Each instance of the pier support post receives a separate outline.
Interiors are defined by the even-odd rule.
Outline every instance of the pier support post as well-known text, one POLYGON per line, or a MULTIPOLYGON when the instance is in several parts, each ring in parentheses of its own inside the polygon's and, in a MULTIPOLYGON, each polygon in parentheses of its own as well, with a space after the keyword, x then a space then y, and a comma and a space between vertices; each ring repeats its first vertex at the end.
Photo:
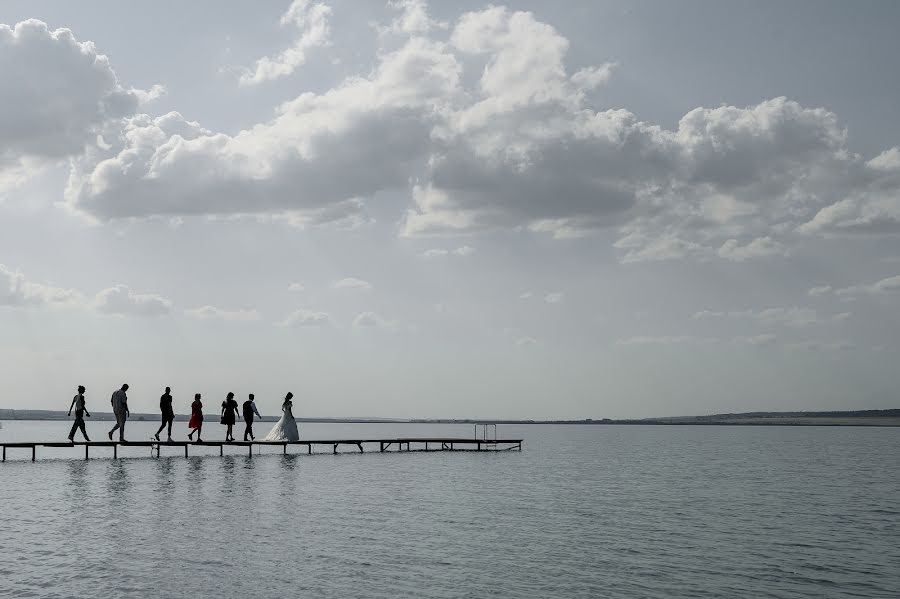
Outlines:
POLYGON ((116 444, 113 445, 114 455, 114 459, 117 459, 117 449, 118 445, 116 444))
POLYGON ((5 462, 6 460, 6 448, 5 444, 2 448, 2 461, 5 462))
POLYGON ((307 443, 308 449, 308 455, 311 455, 312 452, 311 449, 312 446, 310 442, 308 445, 307 443))
POLYGON ((36 461, 36 445, 32 445, 32 460, 33 462, 36 461))
POLYGON ((223 445, 220 445, 220 456, 223 456, 224 455, 223 450, 223 445))
POLYGON ((189 444, 185 443, 184 448, 185 457, 187 458, 188 456, 188 445, 189 444))
POLYGON ((248 456, 252 458, 252 445, 248 445, 248 452, 249 450, 248 456))
POLYGON ((89 446, 86 442, 85 444, 85 460, 88 460, 89 458, 89 446))
POLYGON ((362 443, 357 443, 357 445, 359 449, 360 453, 364 453, 364 451, 362 443))
POLYGON ((286 455, 287 455, 287 444, 286 442, 283 446, 283 454, 286 455))
POLYGON ((337 452, 338 444, 336 443, 334 444, 333 445, 333 452, 336 456, 337 452))

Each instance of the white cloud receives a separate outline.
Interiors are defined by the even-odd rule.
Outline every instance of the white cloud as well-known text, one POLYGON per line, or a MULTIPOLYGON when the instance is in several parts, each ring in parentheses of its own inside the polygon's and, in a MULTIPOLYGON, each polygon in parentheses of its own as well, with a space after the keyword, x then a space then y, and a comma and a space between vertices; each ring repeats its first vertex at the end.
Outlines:
POLYGON ((856 346, 853 343, 846 341, 825 342, 808 340, 804 341, 786 344, 785 348, 789 350, 798 351, 830 351, 834 352, 854 350, 856 346))
POLYGON ((119 218, 200 214, 224 215, 247 214, 290 215, 293 222, 319 224, 357 219, 364 208, 362 199, 384 189, 402 189, 432 143, 432 127, 458 84, 460 66, 441 44, 416 36, 397 49, 380 55, 380 62, 368 77, 351 77, 341 85, 321 94, 307 93, 281 105, 275 118, 233 135, 211 132, 173 112, 155 119, 143 114, 128 120, 119 135, 108 140, 109 149, 96 149, 75 164, 65 193, 68 207, 102 221, 119 218))
POLYGON ((519 347, 531 347, 537 345, 538 341, 534 338, 529 336, 523 336, 525 337, 518 338, 515 343, 519 347))
POLYGON ((0 263, 0 306, 16 306, 39 305, 62 306, 76 306, 84 304, 85 298, 76 291, 28 281, 20 271, 14 271, 0 263))
POLYGON ((754 258, 773 256, 787 256, 789 253, 785 247, 779 242, 769 237, 759 237, 754 239, 742 247, 736 239, 729 239, 719 248, 718 252, 719 256, 728 260, 739 262, 754 258))
POLYGON ((0 112, 0 180, 10 183, 21 182, 43 165, 81 154, 86 146, 93 145, 123 118, 133 114, 141 102, 151 100, 162 92, 158 86, 149 91, 127 89, 120 85, 107 57, 99 53, 92 42, 78 42, 69 29, 52 30, 43 22, 32 19, 18 23, 13 27, 0 23, 0 104, 3 108, 0 112))
POLYGON ((630 346, 655 345, 661 345, 666 346, 670 345, 693 344, 707 344, 719 342, 717 339, 708 337, 701 337, 686 335, 678 336, 634 336, 618 340, 616 344, 630 346))
POLYGON ((299 292, 304 291, 305 288, 303 284, 299 282, 294 282, 290 284, 289 283, 288 289, 289 291, 294 292, 299 292))
POLYGON ((429 15, 426 0, 389 0, 388 5, 401 11, 400 15, 393 20, 390 26, 382 32, 389 33, 411 35, 424 35, 434 28, 446 28, 447 24, 435 20, 429 15))
POLYGON ((289 314, 281 324, 287 327, 314 327, 328 325, 331 321, 329 315, 324 312, 320 312, 303 309, 299 309, 289 314))
POLYGON ((858 285, 834 290, 834 293, 839 296, 852 297, 863 295, 878 295, 888 293, 900 292, 900 275, 882 279, 873 284, 867 285, 858 285))
POLYGON ((827 295, 833 291, 832 286, 817 286, 809 289, 808 294, 812 297, 821 297, 827 295))
POLYGON ((771 308, 759 310, 748 310, 721 312, 705 310, 693 314, 693 319, 715 319, 719 318, 740 319, 751 319, 764 326, 783 325, 794 327, 803 327, 822 322, 815 309, 797 306, 789 308, 771 308))
POLYGON ((353 326, 358 328, 363 327, 384 327, 392 325, 391 321, 387 321, 374 312, 369 311, 360 313, 353 320, 353 326))
POLYGON ((172 302, 160 295, 135 293, 127 285, 116 285, 101 291, 95 296, 92 306, 99 312, 108 314, 146 316, 164 316, 170 314, 172 310, 172 302))
POLYGON ((299 32, 292 46, 272 57, 263 57, 258 60, 252 69, 246 69, 239 78, 240 85, 245 86, 255 85, 292 74, 300 66, 306 62, 308 51, 314 48, 326 46, 330 43, 330 24, 331 8, 322 3, 313 3, 309 0, 294 0, 279 21, 282 26, 294 26, 299 32))
POLYGON ((430 249, 421 254, 425 257, 439 257, 451 255, 463 257, 468 256, 474 253, 475 249, 469 246, 465 245, 452 250, 437 248, 430 249))
POLYGON ((533 292, 529 291, 525 291, 519 295, 519 299, 524 300, 529 299, 533 297, 533 292))
MULTIPOLYGON (((41 41, 33 52, 48 64, 26 77, 38 77, 40 95, 24 97, 34 86, 14 65, 33 62, 30 51, 0 52, 4 100, 0 139, 9 173, 22 171, 21 160, 75 157, 65 195, 67 207, 98 220, 191 215, 261 215, 301 225, 366 222, 365 205, 378 191, 410 189, 410 207, 399 226, 403 236, 500 230, 529 231, 564 239, 612 229, 621 262, 721 257, 733 261, 785 254, 807 234, 900 232, 900 148, 892 148, 867 161, 847 149, 847 133, 834 113, 777 97, 749 106, 697 107, 683 116, 672 130, 639 119, 627 109, 597 110, 587 90, 608 80, 612 64, 589 65, 571 74, 566 66, 569 40, 530 13, 493 6, 459 16, 445 42, 422 1, 395 2, 401 13, 389 28, 401 38, 377 49, 375 67, 321 92, 306 92, 280 105, 273 117, 233 134, 209 130, 175 112, 160 116, 134 115, 139 103, 161 92, 124 89, 91 43, 77 44, 68 32, 51 32, 42 24, 21 26, 41 41), (58 80, 85 88, 71 91, 76 103, 43 122, 47 85, 58 80), (37 122, 23 138, 14 125, 37 122)), ((306 1, 293 3, 281 21, 299 28, 298 44, 278 57, 263 59, 247 77, 256 82, 291 72, 305 59, 307 48, 328 42, 329 7, 306 1)), ((6 27, 0 36, 7 49, 31 39, 6 27)))
POLYGON ((556 291, 558 292, 551 292, 545 295, 544 300, 546 303, 553 304, 557 304, 561 303, 564 299, 564 293, 556 291))
POLYGON ((777 336, 773 334, 760 334, 762 335, 748 336, 740 336, 734 337, 730 342, 735 345, 762 346, 772 345, 777 340, 777 336))
POLYGON ((237 310, 235 311, 225 310, 212 306, 207 305, 197 308, 185 310, 185 314, 191 317, 203 320, 247 321, 257 321, 261 318, 259 313, 255 310, 237 310))
POLYGON ((357 278, 350 277, 337 280, 332 283, 332 288, 337 289, 346 289, 366 291, 370 290, 374 287, 369 282, 357 278))

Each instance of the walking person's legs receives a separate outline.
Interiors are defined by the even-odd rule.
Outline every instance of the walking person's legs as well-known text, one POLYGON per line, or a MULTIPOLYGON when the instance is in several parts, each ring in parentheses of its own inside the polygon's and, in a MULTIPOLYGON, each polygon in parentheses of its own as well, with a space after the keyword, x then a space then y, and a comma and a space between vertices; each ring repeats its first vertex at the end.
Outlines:
MULTIPOLYGON (((166 425, 166 421, 167 420, 163 419, 162 423, 157 431, 154 436, 155 440, 159 442, 159 433, 162 432, 166 425)), ((171 436, 171 433, 168 435, 171 436)), ((171 423, 169 426, 171 427, 171 423)))
MULTIPOLYGON (((74 436, 79 425, 79 421, 76 417, 76 419, 73 423, 72 427, 68 436, 68 438, 71 442, 74 438, 74 436)), ((83 427, 83 419, 81 422, 83 427)))
POLYGON ((172 434, 172 429, 174 418, 174 416, 168 420, 168 439, 171 440, 172 434))
POLYGON ((116 423, 110 431, 109 430, 108 436, 110 440, 112 440, 113 434, 114 432, 120 428, 120 417, 118 413, 114 413, 116 421, 116 423))
POLYGON ((89 442, 90 440, 86 432, 86 428, 85 423, 83 419, 77 422, 77 423, 85 440, 89 442))

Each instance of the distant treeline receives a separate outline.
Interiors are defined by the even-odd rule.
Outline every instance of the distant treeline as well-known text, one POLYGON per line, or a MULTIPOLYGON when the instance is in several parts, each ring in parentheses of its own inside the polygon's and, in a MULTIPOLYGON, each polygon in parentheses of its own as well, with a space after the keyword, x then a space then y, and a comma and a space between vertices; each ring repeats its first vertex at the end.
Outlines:
MULTIPOLYGON (((434 424, 512 424, 516 425, 535 424, 665 424, 703 424, 788 419, 855 419, 900 418, 900 409, 877 410, 827 411, 756 412, 716 414, 701 416, 684 416, 637 419, 594 419, 590 418, 562 420, 504 419, 493 420, 477 419, 405 419, 364 417, 338 418, 296 418, 301 422, 334 423, 411 423, 434 424)), ((45 410, 22 410, 0 409, 0 420, 70 420, 67 411, 45 410)), ((132 413, 130 420, 135 421, 159 421, 160 417, 159 413, 132 413)), ((114 420, 112 412, 92 412, 92 420, 114 420)), ((276 421, 280 415, 263 416, 262 421, 276 421)), ((176 415, 175 421, 189 421, 189 415, 176 415)), ((219 412, 213 412, 208 415, 214 416, 219 412)))

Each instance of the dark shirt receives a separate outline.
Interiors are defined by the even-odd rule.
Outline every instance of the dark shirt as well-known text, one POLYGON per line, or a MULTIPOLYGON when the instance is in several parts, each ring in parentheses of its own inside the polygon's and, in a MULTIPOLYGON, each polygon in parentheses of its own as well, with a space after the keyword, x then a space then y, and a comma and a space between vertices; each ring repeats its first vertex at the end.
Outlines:
POLYGON ((238 407, 238 403, 233 399, 223 401, 223 407, 226 414, 231 413, 235 413, 238 407))
POLYGON ((171 395, 166 393, 161 396, 160 401, 160 406, 161 412, 167 414, 172 413, 173 409, 172 404, 173 399, 171 395))
POLYGON ((252 420, 254 416, 253 401, 248 400, 243 403, 242 407, 243 415, 245 420, 252 420))

